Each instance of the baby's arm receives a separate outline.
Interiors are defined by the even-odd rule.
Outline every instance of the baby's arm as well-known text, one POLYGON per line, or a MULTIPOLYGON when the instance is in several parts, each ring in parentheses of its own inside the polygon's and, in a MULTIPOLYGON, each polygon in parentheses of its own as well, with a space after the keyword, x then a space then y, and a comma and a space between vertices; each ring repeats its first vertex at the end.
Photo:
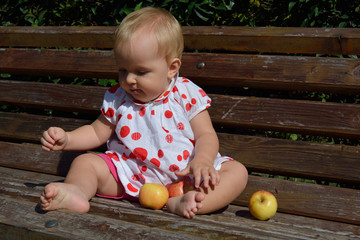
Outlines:
POLYGON ((41 139, 42 147, 46 152, 51 150, 56 151, 62 150, 71 151, 81 151, 90 150, 100 146, 104 144, 110 137, 114 133, 115 126, 108 121, 102 114, 90 125, 85 125, 75 130, 70 132, 66 132, 62 129, 57 127, 52 127, 45 131, 41 139))
POLYGON ((197 189, 200 185, 201 177, 203 178, 203 186, 208 189, 210 181, 212 185, 216 185, 220 182, 220 177, 219 173, 215 170, 214 165, 214 161, 218 153, 219 149, 219 144, 217 136, 212 124, 208 111, 204 110, 193 118, 190 122, 192 129, 194 133, 195 141, 195 157, 189 164, 186 168, 181 171, 175 174, 179 176, 184 176, 189 174, 193 174, 195 179, 195 186, 197 189))

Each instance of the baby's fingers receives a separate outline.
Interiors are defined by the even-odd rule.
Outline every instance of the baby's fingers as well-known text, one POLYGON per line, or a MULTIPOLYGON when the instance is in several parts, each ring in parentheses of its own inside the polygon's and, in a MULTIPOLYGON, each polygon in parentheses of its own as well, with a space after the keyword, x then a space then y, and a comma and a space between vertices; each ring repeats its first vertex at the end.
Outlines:
POLYGON ((208 188, 209 187, 210 175, 209 177, 210 171, 207 169, 203 169, 201 174, 203 179, 203 186, 204 188, 208 188))
POLYGON ((52 144, 52 145, 55 144, 55 140, 50 134, 50 129, 44 132, 42 137, 41 140, 42 143, 47 143, 45 142, 52 144))
POLYGON ((218 172, 213 168, 209 168, 211 169, 204 169, 202 172, 203 183, 203 187, 206 188, 210 187, 210 185, 214 186, 218 185, 220 180, 220 176, 218 172))
POLYGON ((48 136, 52 139, 54 143, 59 140, 60 136, 59 135, 60 133, 60 129, 56 127, 50 127, 47 132, 48 136))
POLYGON ((212 185, 215 186, 219 184, 220 182, 220 176, 219 171, 218 171, 214 169, 212 169, 214 170, 210 172, 211 180, 212 185))
POLYGON ((49 142, 43 137, 40 139, 40 141, 42 145, 42 149, 46 151, 51 151, 52 147, 53 149, 53 144, 52 144, 49 142))
POLYGON ((182 170, 178 172, 175 172, 175 175, 179 177, 182 177, 190 174, 191 173, 190 170, 189 166, 187 167, 182 170))

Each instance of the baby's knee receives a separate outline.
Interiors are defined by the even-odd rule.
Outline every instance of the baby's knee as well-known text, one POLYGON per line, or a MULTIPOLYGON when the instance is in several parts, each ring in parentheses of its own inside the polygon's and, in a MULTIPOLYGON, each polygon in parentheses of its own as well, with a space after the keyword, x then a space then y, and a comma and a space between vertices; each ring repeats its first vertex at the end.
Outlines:
POLYGON ((226 174, 231 174, 236 182, 240 184, 245 184, 246 185, 248 178, 248 172, 245 166, 241 163, 237 161, 231 161, 229 162, 223 163, 223 164, 225 168, 224 170, 228 173, 226 174))
POLYGON ((90 167, 95 168, 95 169, 99 167, 99 163, 101 165, 104 161, 102 158, 95 154, 91 153, 85 153, 80 155, 75 158, 74 159, 71 164, 71 168, 78 167, 84 168, 86 169, 90 167))

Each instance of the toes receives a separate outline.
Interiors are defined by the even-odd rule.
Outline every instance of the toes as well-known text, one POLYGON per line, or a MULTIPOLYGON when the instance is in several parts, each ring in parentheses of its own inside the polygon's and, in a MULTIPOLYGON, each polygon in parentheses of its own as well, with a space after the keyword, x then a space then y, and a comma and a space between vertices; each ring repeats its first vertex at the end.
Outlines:
POLYGON ((192 208, 191 211, 193 214, 197 214, 196 213, 198 210, 198 208, 196 207, 194 208, 192 208))
POLYGON ((205 195, 203 193, 199 192, 195 195, 195 201, 197 202, 201 202, 205 199, 205 195))
POLYGON ((192 211, 188 211, 185 215, 186 218, 190 218, 189 219, 194 217, 195 215, 196 214, 192 211))

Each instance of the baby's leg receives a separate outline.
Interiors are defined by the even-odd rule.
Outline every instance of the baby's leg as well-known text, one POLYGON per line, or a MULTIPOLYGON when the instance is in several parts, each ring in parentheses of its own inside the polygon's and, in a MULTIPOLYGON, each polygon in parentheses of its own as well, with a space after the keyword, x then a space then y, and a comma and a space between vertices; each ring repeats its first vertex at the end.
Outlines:
POLYGON ((40 198, 43 210, 67 209, 78 212, 86 212, 90 209, 89 200, 97 193, 110 196, 117 196, 122 194, 122 189, 111 174, 107 165, 102 158, 94 154, 85 154, 76 158, 73 162, 64 183, 51 183, 46 186, 40 198))
POLYGON ((230 203, 244 190, 247 183, 248 175, 246 168, 241 163, 234 161, 223 163, 220 172, 220 183, 216 186, 212 186, 207 189, 201 187, 196 191, 192 191, 181 196, 169 199, 167 206, 168 211, 190 218, 197 214, 204 214, 213 212, 224 207, 230 203))

